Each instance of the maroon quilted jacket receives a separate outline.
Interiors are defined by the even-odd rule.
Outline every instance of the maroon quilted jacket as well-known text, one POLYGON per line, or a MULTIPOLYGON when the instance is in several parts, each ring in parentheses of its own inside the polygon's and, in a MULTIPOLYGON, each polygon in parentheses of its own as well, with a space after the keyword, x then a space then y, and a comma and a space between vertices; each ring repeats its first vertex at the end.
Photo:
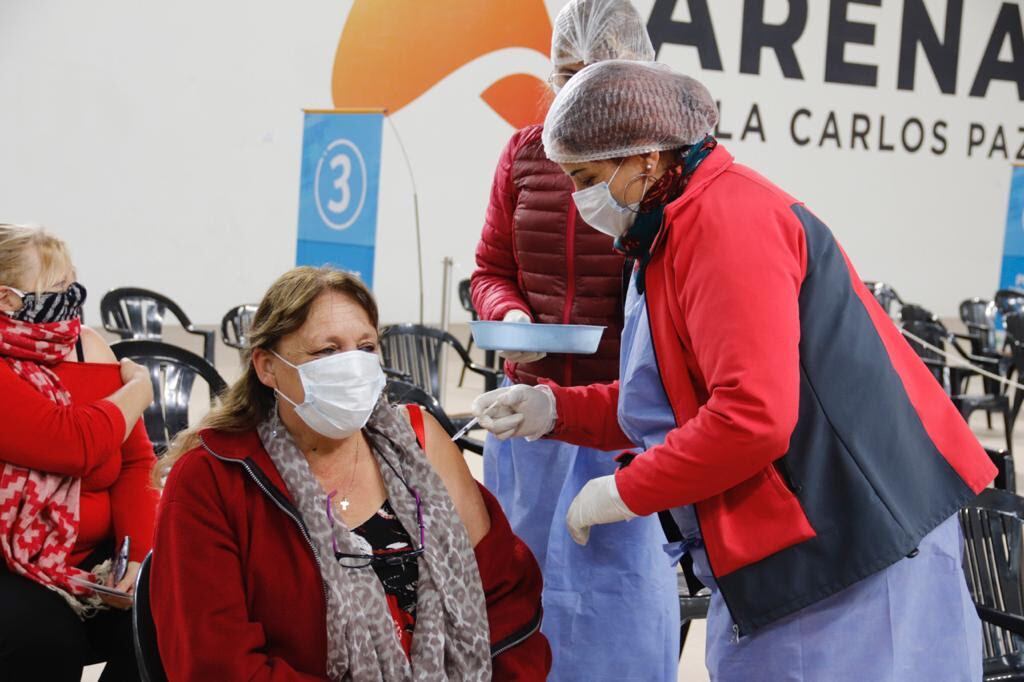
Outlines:
POLYGON ((541 377, 567 386, 614 381, 618 376, 618 358, 622 321, 622 279, 623 257, 613 250, 611 238, 589 227, 579 215, 571 196, 574 186, 558 165, 544 157, 540 124, 518 130, 505 147, 496 170, 484 228, 476 252, 477 268, 472 277, 472 300, 481 320, 501 320, 508 311, 519 308, 530 314, 535 322, 603 325, 607 327, 598 350, 594 355, 550 355, 539 362, 521 365, 506 362, 506 374, 517 383, 533 384, 541 377))

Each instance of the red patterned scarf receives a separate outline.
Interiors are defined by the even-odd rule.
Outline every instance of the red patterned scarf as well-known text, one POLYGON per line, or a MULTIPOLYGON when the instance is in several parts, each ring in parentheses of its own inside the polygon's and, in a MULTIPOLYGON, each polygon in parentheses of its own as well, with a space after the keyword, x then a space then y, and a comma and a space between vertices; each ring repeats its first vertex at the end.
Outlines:
MULTIPOLYGON (((92 592, 68 581, 71 576, 87 577, 89 573, 67 564, 78 534, 81 479, 33 470, 0 461, 3 466, 0 476, 0 549, 8 569, 64 594, 78 613, 85 613, 85 605, 69 596, 85 596, 92 592)), ((17 321, 0 312, 0 359, 8 364, 16 374, 49 399, 61 406, 71 405, 71 397, 51 368, 61 361, 74 347, 80 336, 80 323, 78 319, 60 322, 35 324, 17 321)))

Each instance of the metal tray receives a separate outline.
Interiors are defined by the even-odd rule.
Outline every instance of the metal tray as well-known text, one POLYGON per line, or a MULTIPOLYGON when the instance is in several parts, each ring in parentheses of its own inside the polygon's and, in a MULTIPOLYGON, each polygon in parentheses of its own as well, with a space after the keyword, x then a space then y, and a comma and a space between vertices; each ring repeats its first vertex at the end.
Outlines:
POLYGON ((592 354, 597 351, 605 326, 548 324, 535 324, 489 321, 470 322, 471 329, 475 344, 483 350, 534 352, 571 354, 592 354))

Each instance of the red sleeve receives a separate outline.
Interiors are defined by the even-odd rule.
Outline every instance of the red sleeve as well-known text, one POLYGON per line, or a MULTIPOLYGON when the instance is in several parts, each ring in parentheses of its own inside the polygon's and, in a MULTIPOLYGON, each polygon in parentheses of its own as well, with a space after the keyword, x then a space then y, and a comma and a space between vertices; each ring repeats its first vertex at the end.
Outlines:
POLYGON ((615 474, 622 499, 633 512, 643 515, 699 501, 722 492, 750 478, 786 452, 798 417, 800 316, 798 300, 806 262, 806 246, 796 218, 781 201, 760 194, 755 187, 744 200, 729 199, 703 206, 700 220, 672 231, 673 238, 666 246, 682 319, 686 320, 690 344, 710 397, 693 418, 668 433, 664 443, 646 452, 615 474))
POLYGON ((262 682, 309 681, 321 679, 297 672, 283 660, 263 653, 267 643, 262 626, 249 618, 245 594, 246 579, 240 559, 240 549, 226 510, 227 503, 216 489, 209 463, 187 454, 172 470, 160 506, 151 571, 151 591, 169 598, 152 600, 152 610, 162 660, 169 680, 214 680, 241 679, 262 682))
POLYGON ((532 311, 518 285, 518 265, 515 254, 514 233, 513 225, 517 191, 512 180, 511 169, 513 161, 523 137, 531 129, 525 129, 516 132, 503 151, 496 169, 482 234, 476 250, 477 267, 472 276, 471 290, 474 307, 482 320, 501 320, 510 310, 520 309, 532 316, 532 311))
POLYGON ((119 408, 107 399, 68 406, 58 405, 36 390, 14 372, 6 362, 0 362, 0 423, 3 434, 0 438, 0 460, 39 471, 81 478, 117 451, 121 446, 125 431, 125 420, 119 408))
POLYGON ((569 387, 562 387, 543 379, 539 381, 551 388, 556 400, 557 422, 548 437, 573 444, 605 451, 621 448, 626 449, 636 447, 623 432, 618 422, 618 406, 619 382, 569 387))
POLYGON ((155 462, 155 455, 141 418, 121 448, 122 456, 122 467, 118 478, 110 489, 110 493, 115 537, 118 544, 125 535, 131 538, 129 561, 141 561, 152 547, 153 532, 156 506, 160 496, 151 483, 152 468, 155 462))
POLYGON ((492 659, 493 681, 544 681, 550 669, 552 660, 550 647, 546 638, 540 631, 542 612, 541 597, 543 581, 538 564, 527 546, 514 534, 497 500, 482 486, 478 485, 491 519, 490 529, 474 549, 486 599, 492 649, 509 647, 492 659))

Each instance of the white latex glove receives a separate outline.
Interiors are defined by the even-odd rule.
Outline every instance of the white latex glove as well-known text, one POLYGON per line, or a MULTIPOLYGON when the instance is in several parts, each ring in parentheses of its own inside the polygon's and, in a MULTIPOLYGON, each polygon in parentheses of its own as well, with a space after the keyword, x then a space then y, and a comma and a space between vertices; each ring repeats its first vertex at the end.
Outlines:
POLYGON ((479 425, 502 440, 514 437, 523 437, 531 441, 541 438, 553 429, 557 419, 556 402, 553 394, 547 386, 533 386, 517 385, 492 391, 479 396, 474 400, 471 410, 474 416, 479 419, 479 425))
POLYGON ((586 545, 589 539, 590 529, 594 525, 627 521, 637 517, 625 504, 618 493, 614 475, 607 475, 590 480, 573 500, 567 514, 566 521, 571 536, 577 544, 586 545))
MULTIPOLYGON (((502 351, 498 351, 498 355, 511 362, 519 364, 524 364, 536 362, 546 357, 546 353, 538 352, 502 351)), ((506 313, 502 321, 507 322, 531 324, 531 317, 524 311, 518 309, 514 309, 506 313)))

